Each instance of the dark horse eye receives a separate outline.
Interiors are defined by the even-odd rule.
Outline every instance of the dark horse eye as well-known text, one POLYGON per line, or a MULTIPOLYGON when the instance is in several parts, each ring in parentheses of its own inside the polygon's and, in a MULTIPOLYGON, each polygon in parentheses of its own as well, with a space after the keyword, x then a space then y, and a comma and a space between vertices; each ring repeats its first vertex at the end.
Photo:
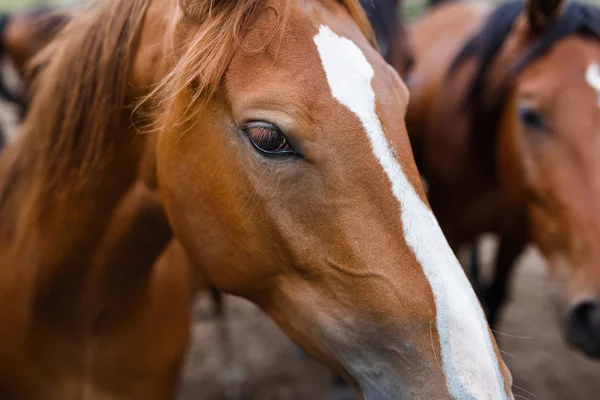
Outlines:
POLYGON ((542 131, 546 130, 547 127, 546 122, 542 116, 536 111, 532 108, 527 106, 521 106, 518 110, 518 114, 519 118, 524 125, 529 128, 542 131))
POLYGON ((263 153, 270 154, 294 154, 295 152, 285 137, 278 128, 271 124, 262 122, 254 122, 248 124, 244 129, 245 134, 246 134, 255 148, 263 153))

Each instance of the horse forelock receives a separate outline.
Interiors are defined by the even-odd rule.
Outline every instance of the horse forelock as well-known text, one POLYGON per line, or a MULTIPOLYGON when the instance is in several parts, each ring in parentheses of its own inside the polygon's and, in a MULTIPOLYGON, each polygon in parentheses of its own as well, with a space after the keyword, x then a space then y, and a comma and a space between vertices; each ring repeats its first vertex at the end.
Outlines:
MULTIPOLYGON (((174 119, 170 119, 166 124, 181 123, 194 116, 192 110, 198 110, 214 96, 220 85, 234 53, 238 50, 245 34, 265 9, 273 10, 277 16, 274 27, 270 25, 271 37, 262 44, 265 49, 273 40, 279 41, 284 34, 289 18, 289 14, 293 0, 252 0, 228 2, 217 0, 181 0, 180 5, 183 15, 179 25, 183 25, 185 33, 194 32, 193 38, 185 38, 174 52, 178 57, 170 71, 162 78, 142 102, 152 104, 150 108, 149 128, 156 130, 165 128, 161 115, 179 115, 174 119), (179 104, 178 99, 182 93, 189 93, 184 104, 179 104)), ((370 24, 358 0, 336 0, 343 5, 373 46, 377 46, 370 24)))

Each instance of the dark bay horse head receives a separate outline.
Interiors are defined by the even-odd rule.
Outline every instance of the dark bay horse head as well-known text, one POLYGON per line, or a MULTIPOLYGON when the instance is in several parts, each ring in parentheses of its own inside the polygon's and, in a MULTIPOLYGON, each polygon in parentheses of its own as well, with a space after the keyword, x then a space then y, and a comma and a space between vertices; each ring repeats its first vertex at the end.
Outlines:
POLYGON ((468 42, 454 63, 454 68, 473 56, 477 60, 475 76, 471 83, 466 105, 472 117, 472 131, 476 133, 474 144, 482 156, 495 163, 495 171, 513 202, 524 207, 529 220, 529 230, 535 242, 550 263, 552 274, 558 285, 557 297, 568 338, 588 355, 600 357, 600 159, 597 155, 600 150, 600 11, 591 5, 557 0, 532 0, 526 3, 513 2, 500 5, 483 24, 483 28, 468 42), (489 131, 489 126, 497 126, 496 133, 489 131))

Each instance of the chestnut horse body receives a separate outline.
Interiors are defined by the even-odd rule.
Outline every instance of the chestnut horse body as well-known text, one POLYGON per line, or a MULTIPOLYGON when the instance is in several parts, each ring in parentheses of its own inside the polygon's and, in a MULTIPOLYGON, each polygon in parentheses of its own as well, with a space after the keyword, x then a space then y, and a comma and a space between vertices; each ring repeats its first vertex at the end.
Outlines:
POLYGON ((482 232, 498 233, 500 240, 493 280, 480 294, 492 326, 507 292, 507 284, 515 260, 530 240, 536 244, 550 263, 552 274, 559 286, 558 299, 569 339, 589 355, 600 356, 600 276, 598 244, 600 240, 600 166, 596 155, 600 145, 597 124, 599 117, 600 13, 593 6, 549 0, 531 0, 524 6, 520 3, 503 4, 493 11, 487 6, 456 3, 440 4, 415 25, 412 32, 417 60, 411 82, 411 102, 407 116, 407 123, 418 166, 429 184, 429 200, 444 232, 454 250, 474 241, 482 232))
POLYGON ((297 344, 347 379, 367 399, 431 398, 512 399, 510 374, 504 365, 475 296, 428 206, 412 156, 403 120, 409 96, 404 84, 369 43, 364 15, 355 1, 241 0, 112 0, 79 11, 37 60, 43 64, 22 135, 7 147, 0 159, 0 397, 8 399, 172 399, 181 363, 189 338, 190 305, 198 270, 218 289, 248 298, 269 313, 297 344))

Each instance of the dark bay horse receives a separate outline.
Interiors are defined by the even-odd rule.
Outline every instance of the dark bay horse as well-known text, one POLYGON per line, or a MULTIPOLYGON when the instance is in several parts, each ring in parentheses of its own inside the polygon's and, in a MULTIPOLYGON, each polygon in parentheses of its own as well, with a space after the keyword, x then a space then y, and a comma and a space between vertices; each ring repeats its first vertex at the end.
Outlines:
POLYGON ((78 12, 38 58, 42 65, 22 135, 5 150, 0 159, 0 398, 171 399, 189 334, 191 296, 194 290, 194 270, 199 270, 217 289, 248 298, 268 312, 294 341, 353 384, 366 399, 431 398, 512 399, 510 374, 503 363, 476 298, 429 208, 414 162, 402 116, 409 100, 405 85, 367 40, 370 32, 357 1, 232 0, 116 0, 99 2, 78 12))
POLYGON ((482 301, 493 326, 507 294, 507 286, 515 260, 529 241, 533 241, 548 260, 558 291, 556 296, 569 340, 588 355, 600 356, 600 180, 598 123, 600 119, 600 12, 594 7, 573 2, 546 0, 532 0, 526 3, 506 3, 492 10, 485 6, 456 3, 438 4, 412 30, 417 62, 415 66, 407 122, 418 166, 430 185, 429 201, 453 249, 472 242, 483 232, 493 232, 501 236, 493 280, 482 292, 482 301))

